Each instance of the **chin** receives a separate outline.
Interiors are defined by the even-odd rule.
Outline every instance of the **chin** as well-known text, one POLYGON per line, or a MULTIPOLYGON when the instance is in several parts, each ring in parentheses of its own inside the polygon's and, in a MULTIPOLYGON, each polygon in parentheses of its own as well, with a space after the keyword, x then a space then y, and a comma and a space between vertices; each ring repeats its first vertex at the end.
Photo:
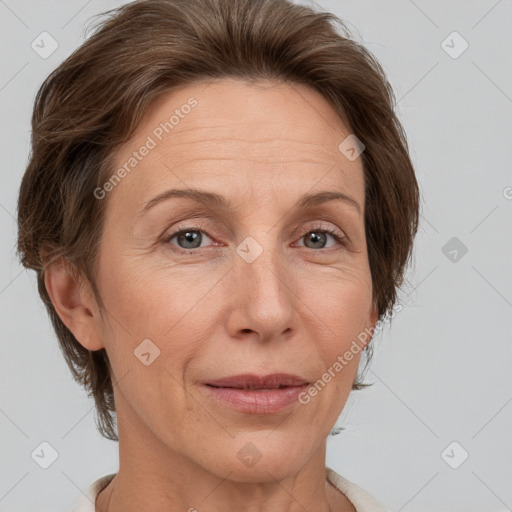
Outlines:
POLYGON ((229 480, 237 482, 273 482, 297 474, 310 458, 315 450, 315 446, 305 446, 308 440, 312 441, 310 435, 304 441, 293 433, 287 434, 282 431, 273 430, 259 435, 252 433, 246 433, 238 436, 225 451, 216 458, 212 472, 224 478, 228 475, 229 480))

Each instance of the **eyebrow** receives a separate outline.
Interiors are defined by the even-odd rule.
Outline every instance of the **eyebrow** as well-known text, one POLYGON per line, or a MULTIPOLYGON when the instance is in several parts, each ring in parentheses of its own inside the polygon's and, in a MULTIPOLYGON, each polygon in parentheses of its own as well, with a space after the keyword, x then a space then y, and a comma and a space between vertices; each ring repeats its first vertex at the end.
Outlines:
MULTIPOLYGON (((142 211, 143 214, 156 205, 171 198, 186 198, 191 199, 215 210, 223 210, 230 211, 231 207, 230 203, 224 196, 214 193, 191 188, 185 189, 170 189, 156 196, 146 203, 142 211)), ((361 214, 361 208, 358 202, 351 197, 341 192, 325 191, 312 194, 303 194, 298 200, 293 207, 306 209, 314 207, 327 202, 335 200, 342 201, 356 209, 359 214, 361 214)))

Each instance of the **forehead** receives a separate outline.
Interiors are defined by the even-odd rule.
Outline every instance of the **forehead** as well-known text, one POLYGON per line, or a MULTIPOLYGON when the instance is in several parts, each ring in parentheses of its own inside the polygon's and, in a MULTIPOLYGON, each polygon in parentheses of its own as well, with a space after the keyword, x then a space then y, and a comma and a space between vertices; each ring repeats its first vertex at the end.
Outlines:
POLYGON ((253 186, 263 191, 271 187, 283 187, 292 194, 300 194, 320 180, 322 188, 329 186, 345 191, 349 190, 361 200, 363 192, 362 162, 360 158, 350 162, 337 148, 350 133, 350 128, 345 125, 334 110, 319 93, 303 85, 271 82, 249 83, 231 78, 191 84, 164 94, 155 101, 146 112, 134 136, 118 150, 115 156, 115 170, 123 166, 129 171, 112 195, 114 202, 125 200, 141 204, 167 187, 204 185, 220 192, 227 183, 233 192, 253 186))

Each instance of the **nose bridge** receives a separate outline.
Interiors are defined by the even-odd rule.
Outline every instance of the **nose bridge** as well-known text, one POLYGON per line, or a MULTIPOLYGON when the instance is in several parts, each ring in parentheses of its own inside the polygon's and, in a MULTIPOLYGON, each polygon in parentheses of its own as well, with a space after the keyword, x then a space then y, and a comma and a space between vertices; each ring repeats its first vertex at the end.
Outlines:
POLYGON ((241 315, 238 319, 238 328, 256 331, 263 337, 268 338, 280 334, 291 326, 293 313, 294 301, 291 284, 287 282, 290 276, 283 252, 276 237, 275 229, 261 232, 253 236, 248 236, 237 246, 235 262, 236 288, 233 292, 237 309, 241 315))

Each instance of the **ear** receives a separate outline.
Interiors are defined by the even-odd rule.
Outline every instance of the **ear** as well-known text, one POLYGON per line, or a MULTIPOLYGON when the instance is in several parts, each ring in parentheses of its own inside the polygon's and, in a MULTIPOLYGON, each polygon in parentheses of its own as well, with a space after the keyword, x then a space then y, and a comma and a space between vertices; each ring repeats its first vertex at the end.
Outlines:
POLYGON ((376 303, 374 301, 370 318, 372 330, 373 329, 375 328, 379 318, 378 307, 376 303))
POLYGON ((369 319, 370 323, 366 327, 364 331, 367 335, 363 344, 364 348, 365 351, 372 340, 379 318, 378 308, 376 303, 374 301, 370 314, 369 319), (369 334, 367 333, 371 333, 371 337, 369 334))
POLYGON ((104 344, 101 338, 99 310, 89 285, 75 273, 74 275, 70 263, 61 258, 49 263, 46 269, 44 278, 45 286, 51 301, 58 315, 82 346, 92 351, 104 348, 104 344))

